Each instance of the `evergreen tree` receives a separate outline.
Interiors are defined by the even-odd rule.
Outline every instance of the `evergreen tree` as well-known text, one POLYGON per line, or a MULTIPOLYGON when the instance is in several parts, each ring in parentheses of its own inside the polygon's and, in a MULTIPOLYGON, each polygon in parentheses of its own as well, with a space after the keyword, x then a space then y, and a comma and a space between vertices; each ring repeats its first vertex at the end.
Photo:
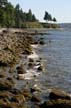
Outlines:
POLYGON ((31 9, 29 9, 28 13, 22 11, 24 10, 21 9, 19 4, 16 5, 14 9, 14 7, 11 3, 6 0, 0 0, 0 26, 3 27, 15 27, 19 28, 23 27, 25 21, 26 22, 33 22, 37 21, 37 20, 34 14, 33 15, 31 9))
POLYGON ((26 22, 27 20, 27 16, 25 12, 23 14, 23 22, 26 22))
POLYGON ((53 20, 55 23, 57 21, 55 17, 54 16, 53 20))
POLYGON ((32 12, 30 8, 29 11, 27 14, 27 21, 31 22, 32 20, 32 12))
POLYGON ((35 15, 33 13, 32 18, 32 22, 33 22, 37 21, 35 15))
POLYGON ((16 27, 20 28, 21 27, 21 23, 20 12, 20 5, 18 3, 15 8, 15 23, 16 27))
POLYGON ((3 23, 3 11, 1 7, 0 8, 0 23, 1 27, 3 23))
POLYGON ((13 27, 15 25, 14 16, 14 7, 10 4, 12 3, 8 3, 5 8, 5 14, 4 12, 5 16, 4 15, 5 19, 4 18, 6 26, 9 27, 13 27))
POLYGON ((46 11, 45 10, 44 20, 48 21, 52 21, 52 17, 51 14, 50 14, 46 11))

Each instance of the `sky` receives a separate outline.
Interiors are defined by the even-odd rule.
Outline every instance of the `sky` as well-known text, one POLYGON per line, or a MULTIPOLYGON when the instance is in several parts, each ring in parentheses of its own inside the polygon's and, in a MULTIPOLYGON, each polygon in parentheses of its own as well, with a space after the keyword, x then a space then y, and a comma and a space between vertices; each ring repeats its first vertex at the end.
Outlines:
POLYGON ((56 18, 59 23, 67 22, 65 23, 70 22, 71 24, 71 0, 9 0, 7 1, 11 2, 14 6, 19 3, 21 8, 24 9, 22 10, 27 12, 30 8, 32 10, 32 14, 33 12, 37 18, 38 19, 41 21, 45 21, 43 20, 45 12, 45 11, 49 12, 52 16, 56 18))

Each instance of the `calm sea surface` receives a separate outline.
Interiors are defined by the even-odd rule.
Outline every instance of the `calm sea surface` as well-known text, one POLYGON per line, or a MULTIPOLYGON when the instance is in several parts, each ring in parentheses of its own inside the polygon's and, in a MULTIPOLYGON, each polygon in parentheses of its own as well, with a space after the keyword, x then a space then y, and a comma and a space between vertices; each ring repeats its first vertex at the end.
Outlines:
POLYGON ((49 31, 50 35, 39 36, 39 38, 43 37, 44 38, 43 40, 45 41, 45 45, 41 46, 38 46, 37 51, 37 52, 43 60, 43 64, 45 68, 44 73, 43 71, 43 75, 40 76, 40 81, 39 81, 44 87, 49 88, 57 87, 62 89, 68 92, 71 92, 71 31, 69 30, 61 30, 63 31, 57 30, 53 30, 49 31))

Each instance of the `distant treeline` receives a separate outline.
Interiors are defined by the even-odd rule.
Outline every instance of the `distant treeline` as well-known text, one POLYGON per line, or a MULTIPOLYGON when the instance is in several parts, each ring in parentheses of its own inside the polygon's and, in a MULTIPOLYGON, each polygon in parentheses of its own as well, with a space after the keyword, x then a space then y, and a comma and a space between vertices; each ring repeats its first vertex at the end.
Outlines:
POLYGON ((22 7, 21 9, 19 4, 18 4, 14 7, 11 3, 6 0, 0 0, 0 26, 3 27, 15 27, 20 28, 24 26, 24 24, 23 26, 24 22, 33 22, 38 21, 36 18, 34 14, 32 14, 32 12, 29 8, 28 12, 23 12, 22 7))
POLYGON ((32 12, 30 8, 28 11, 29 12, 24 12, 18 3, 15 7, 9 2, 7 1, 9 0, 0 0, 0 27, 5 27, 10 28, 8 27, 13 28, 11 27, 16 28, 34 28, 32 27, 36 28, 47 27, 45 28, 50 27, 51 27, 48 23, 48 21, 52 21, 56 22, 56 18, 54 18, 56 17, 52 18, 51 14, 50 14, 46 11, 45 10, 45 14, 43 19, 47 22, 44 24, 40 23, 37 19, 36 17, 32 12))

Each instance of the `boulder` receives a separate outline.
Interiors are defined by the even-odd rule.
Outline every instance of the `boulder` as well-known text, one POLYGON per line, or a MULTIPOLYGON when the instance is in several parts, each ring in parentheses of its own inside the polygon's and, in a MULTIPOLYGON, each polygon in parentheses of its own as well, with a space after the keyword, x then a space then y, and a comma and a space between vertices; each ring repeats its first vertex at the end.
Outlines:
POLYGON ((10 96, 11 98, 12 94, 12 93, 8 91, 3 91, 1 92, 0 93, 0 99, 4 99, 5 98, 9 99, 10 96))
POLYGON ((25 89, 23 90, 22 91, 22 96, 23 94, 25 98, 30 98, 31 97, 31 93, 26 89, 25 89))
POLYGON ((33 95, 31 99, 32 102, 39 102, 40 104, 41 100, 39 97, 38 97, 34 95, 33 95))
POLYGON ((17 95, 16 95, 11 98, 11 102, 13 102, 21 104, 24 102, 25 102, 25 97, 21 94, 17 95))
POLYGON ((69 100, 65 100, 59 99, 57 100, 53 100, 42 103, 44 104, 39 105, 40 107, 41 108, 71 108, 71 101, 69 100))
POLYGON ((41 91, 41 90, 37 84, 36 84, 30 89, 31 93, 33 93, 37 91, 41 91))
POLYGON ((17 74, 22 74, 26 73, 26 72, 23 67, 24 66, 19 66, 15 69, 17 69, 17 74))
POLYGON ((29 57, 29 62, 34 62, 34 59, 30 58, 29 57))
POLYGON ((10 91, 12 94, 17 95, 22 93, 21 90, 14 88, 13 87, 10 91))
POLYGON ((0 81, 0 90, 10 90, 14 85, 14 84, 6 80, 7 81, 0 81))
POLYGON ((10 77, 9 76, 6 80, 12 83, 13 84, 14 84, 16 83, 12 80, 14 79, 10 77))
POLYGON ((25 76, 24 74, 18 74, 17 76, 17 80, 24 80, 25 76))
POLYGON ((6 76, 4 72, 0 72, 0 78, 5 78, 6 76))
POLYGON ((61 99, 65 99, 70 100, 71 99, 70 94, 67 93, 59 89, 52 89, 49 95, 49 99, 54 99, 52 100, 61 99))
POLYGON ((43 71, 43 66, 41 64, 38 68, 38 71, 43 71))
POLYGON ((33 62, 29 62, 28 65, 29 68, 31 68, 35 65, 34 64, 33 62))
POLYGON ((44 45, 45 44, 43 40, 40 40, 39 43, 40 45, 44 45))

